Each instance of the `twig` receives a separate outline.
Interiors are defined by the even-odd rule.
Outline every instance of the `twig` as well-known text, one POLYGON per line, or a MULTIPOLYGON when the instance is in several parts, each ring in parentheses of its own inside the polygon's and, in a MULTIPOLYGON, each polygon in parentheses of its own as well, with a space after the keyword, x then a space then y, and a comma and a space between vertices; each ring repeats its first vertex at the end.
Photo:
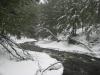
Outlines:
POLYGON ((11 44, 12 43, 8 43, 10 42, 5 39, 10 47, 14 50, 12 51, 16 51, 15 52, 18 56, 24 60, 25 58, 21 56, 11 44))
MULTIPOLYGON (((29 56, 30 58, 33 61, 33 59, 32 56, 27 52, 25 53, 24 49, 22 49, 21 47, 19 47, 19 45, 14 42, 13 42, 13 40, 11 40, 10 38, 8 38, 8 36, 5 36, 5 35, 0 35, 0 38, 3 38, 3 41, 6 41, 7 43, 15 52, 17 54, 17 56, 19 56, 20 58, 25 59, 24 57, 22 57, 17 51, 17 50, 12 46, 15 45, 16 47, 21 48, 24 55, 29 56), (11 44, 12 43, 12 44, 11 44), (27 54, 26 54, 27 53, 27 54)), ((8 50, 10 49, 7 48, 8 50)), ((11 52, 14 55, 13 53, 11 52)), ((1 40, 2 40, 2 39, 1 40)))
POLYGON ((94 50, 92 50, 86 45, 81 42, 71 38, 71 37, 68 38, 74 41, 78 44, 80 44, 87 48, 88 50, 92 52, 94 50))
POLYGON ((40 27, 40 29, 42 29, 46 30, 58 41, 59 41, 56 35, 53 34, 49 29, 44 27, 40 27))
POLYGON ((43 75, 43 73, 51 67, 59 63, 62 63, 59 61, 51 65, 42 71, 41 75, 43 75))
POLYGON ((12 53, 3 43, 0 43, 11 55, 18 59, 20 59, 12 53))

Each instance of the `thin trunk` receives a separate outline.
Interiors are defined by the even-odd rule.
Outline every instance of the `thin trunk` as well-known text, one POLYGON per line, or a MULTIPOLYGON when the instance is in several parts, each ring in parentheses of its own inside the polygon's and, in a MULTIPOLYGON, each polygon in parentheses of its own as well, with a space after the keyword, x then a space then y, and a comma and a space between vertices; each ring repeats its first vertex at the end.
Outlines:
POLYGON ((73 25, 73 30, 72 28, 71 36, 76 36, 76 25, 73 25))
POLYGON ((47 28, 43 28, 42 26, 42 29, 47 30, 58 42, 60 41, 55 34, 52 34, 54 33, 47 28))
POLYGON ((7 51, 9 53, 14 57, 18 59, 20 59, 12 53, 3 43, 0 43, 7 51))

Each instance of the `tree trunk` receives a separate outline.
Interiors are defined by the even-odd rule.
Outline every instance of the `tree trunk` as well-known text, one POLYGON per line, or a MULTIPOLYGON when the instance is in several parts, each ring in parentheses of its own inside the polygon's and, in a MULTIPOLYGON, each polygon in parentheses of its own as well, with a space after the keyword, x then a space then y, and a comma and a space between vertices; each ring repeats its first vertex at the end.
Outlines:
POLYGON ((73 30, 72 28, 71 36, 76 36, 76 25, 73 25, 73 30))

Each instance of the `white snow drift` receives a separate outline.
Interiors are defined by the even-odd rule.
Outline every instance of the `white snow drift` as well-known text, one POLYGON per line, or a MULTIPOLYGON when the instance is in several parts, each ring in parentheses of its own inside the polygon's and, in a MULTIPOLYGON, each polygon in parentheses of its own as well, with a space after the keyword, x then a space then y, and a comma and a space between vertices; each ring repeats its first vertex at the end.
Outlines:
POLYGON ((90 49, 93 51, 90 51, 84 47, 80 46, 81 45, 76 45, 68 44, 67 41, 63 41, 59 42, 55 41, 49 41, 41 40, 43 41, 39 41, 35 43, 36 45, 44 48, 47 48, 56 50, 70 52, 77 53, 89 55, 95 57, 100 58, 100 50, 98 46, 94 46, 94 47, 90 49))
MULTIPOLYGON (((30 60, 20 61, 18 62, 13 60, 9 60, 9 59, 5 57, 5 55, 0 56, 0 75, 41 75, 42 71, 44 70, 51 65, 59 61, 55 60, 57 59, 52 58, 48 55, 44 53, 37 52, 31 51, 27 52, 30 53, 32 56, 34 60, 35 61, 30 60)), ((63 71, 63 67, 61 63, 59 63, 57 64, 53 66, 52 66, 50 70, 49 69, 44 72, 43 75, 62 75, 63 71)))

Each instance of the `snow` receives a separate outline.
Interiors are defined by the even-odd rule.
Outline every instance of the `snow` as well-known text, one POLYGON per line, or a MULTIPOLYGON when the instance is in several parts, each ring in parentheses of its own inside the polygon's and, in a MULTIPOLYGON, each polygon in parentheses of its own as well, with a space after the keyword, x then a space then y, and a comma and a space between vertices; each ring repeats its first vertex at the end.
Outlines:
MULTIPOLYGON (((55 60, 57 59, 52 58, 48 55, 44 53, 37 52, 31 51, 27 52, 30 53, 32 56, 34 60, 33 62, 32 60, 18 61, 10 60, 4 57, 0 57, 0 75, 37 75, 35 74, 40 75, 41 75, 41 71, 40 73, 38 72, 39 70, 43 71, 45 69, 49 66, 59 61, 55 60)), ((62 75, 63 71, 63 67, 61 63, 58 64, 53 67, 57 66, 55 67, 59 67, 58 68, 57 70, 48 70, 42 74, 45 75, 62 75)))
MULTIPOLYGON (((62 64, 61 63, 57 63, 58 62, 56 59, 52 58, 48 55, 45 53, 40 52, 32 51, 27 50, 27 51, 31 56, 33 60, 27 59, 29 60, 17 61, 13 60, 14 58, 13 59, 9 53, 7 53, 7 52, 0 44, 0 75, 62 75, 63 73, 63 69, 64 69, 62 64), (58 64, 55 65, 49 68, 48 67, 52 65, 53 64, 56 63, 58 64), (48 69, 44 72, 43 72, 47 67, 48 69)), ((28 38, 24 37, 23 36, 20 40, 15 37, 12 36, 11 39, 15 41, 17 43, 22 43, 36 41, 35 39, 28 38)), ((23 53, 22 49, 20 49, 15 46, 14 47, 21 56, 25 56, 23 53)), ((16 54, 9 46, 5 44, 13 54, 16 54)))
POLYGON ((96 44, 98 45, 94 45, 92 48, 94 51, 95 56, 99 58, 100 58, 100 44, 96 44))
POLYGON ((63 16, 60 16, 57 20, 63 19, 63 18, 67 16, 65 15, 61 15, 63 16))
MULTIPOLYGON (((44 40, 43 41, 39 41, 34 44, 43 48, 49 48, 49 49, 59 50, 60 51, 72 52, 72 53, 80 53, 80 54, 86 54, 86 55, 90 55, 90 56, 97 57, 97 58, 100 58, 100 49, 98 50, 96 48, 99 48, 99 47, 97 47, 95 48, 96 50, 93 49, 93 48, 91 49, 92 51, 90 51, 87 49, 86 48, 79 45, 72 45, 72 44, 68 44, 67 41, 61 41, 62 42, 52 41, 50 42, 50 41, 44 41, 44 40), (97 50, 97 51, 96 50, 97 50)), ((85 42, 85 41, 82 41, 85 42)), ((84 37, 83 37, 84 38, 84 37)))
MULTIPOLYGON (((93 41, 93 39, 97 39, 98 36, 99 40, 96 41, 98 42, 94 41, 94 44, 96 45, 92 45, 89 41, 86 40, 86 34, 84 32, 85 28, 81 29, 83 28, 79 28, 78 30, 77 28, 77 34, 80 34, 77 36, 72 38, 74 39, 78 41, 79 41, 87 46, 89 46, 92 51, 89 51, 88 49, 81 45, 69 44, 68 44, 67 40, 65 41, 60 41, 60 42, 49 40, 40 40, 35 43, 35 45, 43 48, 47 48, 55 50, 64 51, 68 52, 77 53, 88 55, 95 57, 100 58, 100 39, 100 35, 95 33, 92 34, 90 39, 93 41)), ((64 37, 65 39, 65 36, 59 35, 58 39, 59 37, 60 39, 64 37)))
MULTIPOLYGON (((48 55, 45 53, 32 51, 28 51, 29 55, 30 53, 31 55, 34 60, 33 62, 32 60, 18 61, 18 62, 13 60, 9 60, 7 57, 10 55, 5 56, 7 55, 2 52, 3 51, 5 52, 3 48, 0 46, 1 51, 0 54, 0 75, 62 75, 63 71, 63 69, 64 69, 62 64, 60 63, 57 64, 52 67, 51 67, 44 72, 43 71, 51 65, 59 61, 55 60, 57 59, 52 58, 48 55)), ((23 36, 20 40, 15 38, 16 37, 11 37, 11 40, 12 38, 15 42, 20 43, 22 43, 36 41, 35 44, 37 46, 39 46, 43 48, 47 48, 56 50, 69 52, 76 53, 84 54, 99 58, 100 58, 100 43, 97 43, 100 42, 100 38, 96 44, 96 41, 95 44, 95 46, 94 44, 91 48, 91 50, 93 50, 92 52, 88 50, 84 47, 79 45, 68 44, 68 42, 66 41, 60 41, 60 42, 49 40, 40 40, 38 41, 34 39, 24 37, 23 36)), ((78 29, 77 32, 80 35, 76 37, 73 38, 87 45, 90 44, 88 43, 90 42, 86 41, 86 37, 83 33, 82 35, 82 29, 78 29)), ((17 52, 21 53, 21 49, 17 48, 14 48, 18 50, 17 52)), ((94 39, 96 37, 100 37, 100 34, 99 36, 97 35, 94 37, 94 34, 92 35, 94 39)), ((90 60, 94 61, 96 60, 92 59, 90 60)))
POLYGON ((36 40, 32 38, 22 37, 20 38, 22 39, 17 39, 16 37, 12 36, 11 35, 11 39, 15 41, 17 43, 22 43, 29 42, 36 41, 36 40))
POLYGON ((75 51, 78 52, 75 50, 79 49, 77 50, 80 51, 86 52, 89 51, 85 49, 80 47, 81 46, 71 45, 70 45, 66 42, 68 41, 62 41, 60 42, 54 41, 47 43, 44 41, 38 41, 40 42, 36 42, 36 46, 37 45, 44 48, 56 49, 60 51, 66 51, 71 52, 75 51))
MULTIPOLYGON (((77 29, 77 32, 75 32, 79 35, 75 37, 72 38, 74 39, 81 42, 82 43, 88 46, 89 46, 92 51, 89 51, 88 49, 81 45, 69 44, 68 44, 67 40, 65 41, 60 41, 60 42, 48 40, 49 41, 45 40, 38 41, 34 44, 36 45, 44 48, 47 48, 55 50, 64 51, 68 52, 77 53, 88 55, 95 57, 100 58, 100 37, 99 33, 93 32, 92 33, 90 37, 92 38, 88 39, 93 41, 93 46, 91 42, 90 44, 90 41, 87 41, 86 38, 86 34, 84 33, 85 27, 83 29, 81 28, 77 29), (97 41, 94 41, 95 38, 97 41)), ((59 35, 59 38, 63 38, 63 36, 59 35)), ((100 30, 100 28, 97 29, 100 30)))
POLYGON ((85 28, 81 29, 83 28, 78 28, 80 29, 77 29, 76 33, 78 34, 83 33, 81 32, 85 30, 85 28))
POLYGON ((16 62, 7 60, 5 61, 1 64, 0 65, 0 71, 1 75, 35 75, 36 70, 38 69, 37 65, 34 65, 37 63, 30 61, 26 61, 16 62), (35 69, 34 70, 34 68, 35 68, 35 69))
POLYGON ((47 1, 48 0, 40 0, 40 3, 45 4, 47 1))
POLYGON ((62 72, 62 69, 57 70, 59 71, 55 70, 53 70, 51 71, 45 72, 45 75, 61 75, 60 72, 62 72))

